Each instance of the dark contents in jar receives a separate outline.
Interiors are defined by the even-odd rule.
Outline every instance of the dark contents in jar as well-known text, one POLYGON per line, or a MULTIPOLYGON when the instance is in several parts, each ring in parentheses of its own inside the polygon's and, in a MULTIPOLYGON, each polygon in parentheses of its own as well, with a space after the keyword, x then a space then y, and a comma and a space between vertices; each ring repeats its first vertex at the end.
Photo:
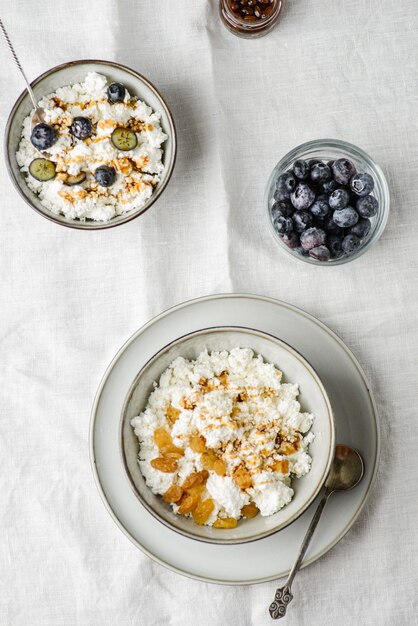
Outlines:
POLYGON ((275 0, 228 0, 228 5, 237 18, 240 18, 247 22, 259 22, 268 19, 271 15, 274 8, 275 0))

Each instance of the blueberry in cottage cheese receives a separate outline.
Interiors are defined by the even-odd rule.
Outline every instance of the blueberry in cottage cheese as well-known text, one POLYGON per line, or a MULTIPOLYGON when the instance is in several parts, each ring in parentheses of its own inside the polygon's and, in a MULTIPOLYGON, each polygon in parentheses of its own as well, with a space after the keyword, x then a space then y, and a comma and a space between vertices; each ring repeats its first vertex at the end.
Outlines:
POLYGON ((78 139, 85 139, 89 137, 92 133, 92 124, 89 118, 87 118, 82 116, 78 116, 74 118, 74 119, 70 127, 70 131, 73 136, 78 139))
POLYGON ((151 197, 164 169, 162 146, 167 137, 162 130, 160 123, 160 113, 153 110, 118 83, 109 84, 105 76, 91 71, 81 83, 62 87, 41 99, 39 105, 46 110, 46 123, 38 125, 31 134, 31 120, 33 112, 24 120, 21 138, 16 156, 17 161, 30 189, 38 195, 43 206, 54 214, 61 214, 70 219, 107 221, 120 214, 142 208, 151 197), (56 175, 48 180, 39 180, 30 173, 30 165, 39 155, 38 150, 47 150, 48 158, 55 165, 56 175), (111 167, 115 172, 115 179, 110 186, 104 186, 95 179, 95 171, 101 167, 111 167), (115 134, 112 142, 112 133, 117 129, 121 129, 115 134))
POLYGON ((57 140, 57 134, 55 130, 51 125, 44 123, 38 123, 34 128, 30 136, 30 140, 35 149, 39 151, 44 151, 51 147, 57 140))
POLYGON ((101 166, 96 169, 94 173, 94 177, 97 183, 102 187, 109 187, 115 182, 116 178, 116 173, 114 168, 109 166, 101 166))
POLYGON ((140 442, 139 465, 148 487, 172 506, 176 514, 192 517, 196 524, 213 526, 217 528, 234 528, 241 517, 251 518, 259 513, 263 516, 272 515, 290 502, 293 496, 292 480, 310 472, 311 460, 308 450, 314 436, 310 430, 315 416, 302 412, 297 398, 299 393, 298 384, 282 383, 282 374, 272 363, 266 363, 260 355, 256 356, 251 349, 236 348, 228 352, 203 352, 193 361, 178 356, 162 374, 149 397, 144 411, 130 421, 140 442))
POLYGON ((107 89, 107 94, 109 101, 114 103, 119 102, 123 102, 125 98, 126 90, 124 86, 119 83, 115 82, 111 83, 107 89))

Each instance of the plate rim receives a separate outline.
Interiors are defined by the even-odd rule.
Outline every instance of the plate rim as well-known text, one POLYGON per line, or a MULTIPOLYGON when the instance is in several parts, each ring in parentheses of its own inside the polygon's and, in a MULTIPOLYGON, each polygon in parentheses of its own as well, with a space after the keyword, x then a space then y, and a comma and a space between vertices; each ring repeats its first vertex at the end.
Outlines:
POLYGON ((193 304, 215 300, 227 299, 250 299, 280 306, 303 316, 319 326, 332 337, 347 354, 363 380, 373 409, 376 440, 376 450, 370 482, 359 506, 344 528, 325 548, 302 564, 301 569, 306 567, 318 560, 332 549, 346 535, 360 515, 375 483, 381 455, 380 419, 376 402, 368 379, 358 360, 338 334, 314 316, 303 309, 297 306, 272 297, 240 292, 238 293, 227 293, 213 294, 190 299, 166 309, 149 320, 133 333, 122 345, 116 353, 107 367, 99 383, 93 402, 90 414, 89 431, 89 458, 95 484, 105 508, 115 523, 132 544, 154 561, 171 571, 191 579, 213 584, 218 584, 227 586, 252 585, 276 580, 285 576, 286 572, 275 575, 244 581, 235 581, 219 579, 215 579, 186 572, 164 561, 152 553, 128 532, 108 502, 97 471, 94 442, 94 432, 98 406, 105 384, 116 363, 128 347, 147 329, 155 323, 174 312, 193 304))

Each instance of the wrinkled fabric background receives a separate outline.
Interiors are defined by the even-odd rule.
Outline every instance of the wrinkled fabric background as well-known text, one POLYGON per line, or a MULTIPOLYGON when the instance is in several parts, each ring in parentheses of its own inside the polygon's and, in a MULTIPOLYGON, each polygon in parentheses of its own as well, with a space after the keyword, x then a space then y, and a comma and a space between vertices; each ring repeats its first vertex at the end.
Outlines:
MULTIPOLYGON (((138 551, 114 525, 97 494, 89 465, 88 434, 89 415, 94 393, 106 366, 124 341, 141 325, 165 308, 191 298, 218 292, 251 292, 280 298, 306 309, 339 333, 363 365, 375 393, 381 414, 383 446, 379 478, 365 509, 350 533, 327 555, 298 575, 287 625, 418 625, 417 373, 418 329, 417 192, 417 44, 418 5, 415 0, 286 1, 280 24, 268 37, 252 42, 233 37, 220 24, 216 0, 98 0, 72 2, 1 0, 1 14, 31 79, 53 65, 78 58, 104 58, 130 65, 153 80, 170 104, 178 128, 178 160, 171 183, 157 204, 139 219, 113 230, 86 233, 61 228, 39 217, 22 202, 1 167, 1 275, 0 340, 1 361, 0 476, 0 624, 7 626, 215 626, 243 626, 271 624, 267 609, 277 585, 273 582, 249 587, 223 587, 195 582, 166 570, 138 551), (384 169, 391 189, 392 212, 380 242, 356 263, 325 269, 298 264, 280 253, 268 230, 261 200, 267 177, 279 158, 298 143, 321 137, 343 138, 366 149, 384 169)), ((1 40, 0 130, 23 84, 1 40)))

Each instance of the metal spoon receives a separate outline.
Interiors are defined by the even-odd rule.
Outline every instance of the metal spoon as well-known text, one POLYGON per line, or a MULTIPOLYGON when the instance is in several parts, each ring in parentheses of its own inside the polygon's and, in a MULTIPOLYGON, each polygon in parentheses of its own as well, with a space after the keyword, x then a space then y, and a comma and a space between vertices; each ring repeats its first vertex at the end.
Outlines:
POLYGON ((274 619, 282 618, 286 614, 287 606, 293 598, 291 591, 291 586, 296 575, 300 567, 312 537, 320 518, 326 503, 331 494, 337 491, 346 491, 356 486, 362 478, 364 473, 364 464, 361 456, 356 450, 346 445, 340 444, 336 446, 334 459, 330 473, 325 483, 325 491, 307 531, 303 541, 297 558, 283 587, 276 589, 275 598, 269 608, 270 616, 274 619))
MULTIPOLYGON (((45 122, 45 109, 37 105, 36 99, 34 93, 22 67, 16 53, 10 40, 9 36, 0 17, 0 28, 17 66, 25 82, 27 90, 35 110, 31 122, 31 127, 32 131, 37 124, 45 122)), ((44 156, 49 156, 48 152, 42 152, 38 150, 38 152, 44 156)))

